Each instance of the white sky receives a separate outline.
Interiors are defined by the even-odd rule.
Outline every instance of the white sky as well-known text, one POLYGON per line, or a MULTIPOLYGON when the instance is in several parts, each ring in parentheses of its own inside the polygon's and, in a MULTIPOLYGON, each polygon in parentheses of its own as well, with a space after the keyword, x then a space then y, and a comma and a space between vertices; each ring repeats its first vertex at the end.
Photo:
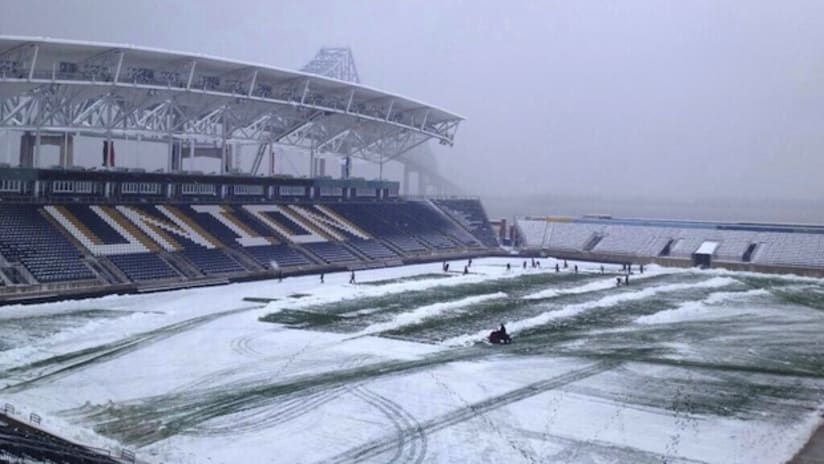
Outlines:
POLYGON ((676 199, 708 197, 815 199, 824 198, 824 156, 824 2, 811 0, 726 2, 710 0, 682 1, 428 1, 424 2, 354 1, 120 1, 0 0, 0 33, 118 42, 204 53, 294 68, 302 67, 323 45, 350 45, 365 83, 438 105, 467 116, 452 149, 436 148, 442 171, 472 192, 488 195, 553 194, 611 196, 629 193, 676 199))

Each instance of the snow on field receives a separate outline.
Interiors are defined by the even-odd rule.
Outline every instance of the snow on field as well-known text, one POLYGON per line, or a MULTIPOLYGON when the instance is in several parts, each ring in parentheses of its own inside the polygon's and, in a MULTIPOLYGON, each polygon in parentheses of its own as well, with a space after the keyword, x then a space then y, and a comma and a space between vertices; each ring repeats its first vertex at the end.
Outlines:
POLYGON ((555 273, 553 259, 542 259, 542 269, 522 267, 516 258, 475 259, 468 274, 442 272, 439 263, 358 272, 356 285, 348 285, 349 273, 301 277, 143 295, 117 296, 30 306, 10 306, 0 311, 0 400, 44 416, 44 427, 93 445, 131 447, 144 462, 505 462, 779 463, 791 458, 818 425, 824 394, 824 280, 720 271, 705 272, 648 267, 643 275, 633 274, 630 286, 614 287, 620 267, 581 263, 555 273), (514 337, 512 346, 489 346, 483 338, 503 321, 514 337))

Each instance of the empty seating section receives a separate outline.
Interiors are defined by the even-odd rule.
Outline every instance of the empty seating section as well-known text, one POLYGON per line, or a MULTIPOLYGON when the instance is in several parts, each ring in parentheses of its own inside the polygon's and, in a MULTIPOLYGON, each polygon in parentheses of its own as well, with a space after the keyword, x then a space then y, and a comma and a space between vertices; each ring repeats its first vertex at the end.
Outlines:
POLYGON ((543 241, 546 247, 562 250, 581 250, 594 233, 601 233, 603 236, 603 226, 597 226, 590 224, 562 223, 551 223, 543 231, 543 241))
POLYGON ((407 201, 394 203, 338 203, 325 206, 357 225, 375 237, 385 240, 405 252, 415 252, 427 250, 419 242, 425 242, 433 248, 457 248, 457 243, 448 237, 453 237, 464 246, 478 246, 478 240, 443 213, 427 202, 417 201, 407 201))
POLYGON ((200 213, 196 211, 189 206, 184 207, 179 207, 180 211, 184 213, 201 227, 206 230, 227 246, 236 247, 240 246, 236 239, 240 236, 210 214, 206 213, 200 213))
POLYGON ((494 248, 499 246, 496 235, 489 222, 488 217, 482 205, 479 200, 467 199, 439 199, 432 201, 438 206, 470 231, 475 238, 487 247, 494 248))
POLYGON ((701 245, 705 240, 699 237, 689 235, 681 232, 680 236, 676 236, 676 241, 672 246, 670 256, 674 257, 689 258, 701 245))
MULTIPOLYGON (((168 235, 184 248, 176 253, 186 258, 201 272, 208 275, 246 271, 243 267, 218 248, 208 248, 181 235, 168 233, 168 235)), ((203 227, 200 220, 193 218, 189 213, 189 208, 178 209, 192 221, 216 238, 216 233, 221 233, 226 227, 203 227)), ((154 217, 168 221, 167 217, 154 206, 140 206, 139 209, 154 217)))
POLYGON ((456 243, 468 247, 480 247, 484 246, 479 239, 466 230, 460 227, 452 227, 446 234, 450 238, 456 243))
POLYGON ((413 253, 426 252, 428 248, 412 237, 407 235, 394 235, 384 237, 385 241, 399 249, 405 253, 413 253))
POLYGON ((656 235, 652 228, 623 226, 615 226, 605 230, 601 240, 597 244, 592 251, 599 252, 619 254, 631 256, 657 254, 666 243, 665 240, 656 251, 657 244, 661 242, 656 235))
POLYGON ((764 264, 771 264, 787 266, 824 267, 824 235, 816 234, 770 233, 764 233, 757 238, 763 245, 757 249, 752 262, 764 264))
POLYGON ((358 261, 360 260, 343 246, 337 243, 329 242, 316 242, 302 245, 327 263, 340 263, 358 261))
POLYGON ((189 248, 178 253, 185 257, 190 261, 203 273, 208 275, 238 272, 242 272, 246 270, 232 258, 225 254, 223 250, 218 249, 194 248, 189 248))
POLYGON ((87 205, 68 205, 63 207, 80 222, 84 226, 105 244, 124 244, 129 242, 122 236, 110 225, 87 205))
POLYGON ((9 261, 22 263, 35 279, 42 283, 94 279, 94 274, 83 264, 81 251, 72 244, 41 215, 37 207, 28 205, 0 205, 0 252, 9 261))
POLYGON ((372 259, 383 259, 396 258, 399 256, 380 242, 376 240, 370 240, 354 239, 346 242, 363 254, 372 259))
POLYGON ((233 206, 231 209, 237 219, 240 221, 256 234, 260 236, 274 236, 274 232, 269 227, 265 225, 251 213, 241 206, 233 206))
POLYGON ((129 277, 132 281, 141 281, 179 277, 179 275, 171 268, 157 255, 150 253, 138 253, 134 254, 125 254, 108 256, 108 259, 129 277))
POLYGON ((723 231, 720 237, 720 241, 715 253, 716 259, 730 261, 741 261, 743 256, 750 244, 754 242, 756 233, 741 231, 723 231))
POLYGON ((456 243, 444 235, 436 232, 431 232, 429 233, 424 233, 417 236, 423 242, 432 248, 437 249, 451 249, 456 247, 456 243))
POLYGON ((751 259, 753 263, 779 266, 824 268, 824 234, 813 231, 783 232, 765 231, 757 226, 748 231, 741 227, 716 227, 712 224, 701 223, 697 225, 687 224, 681 227, 670 221, 661 221, 661 225, 655 225, 650 221, 624 221, 630 224, 621 224, 619 220, 611 223, 607 220, 596 222, 589 220, 577 221, 549 221, 534 219, 519 219, 516 223, 521 235, 522 245, 529 248, 542 248, 550 250, 584 252, 584 246, 596 233, 602 237, 591 251, 595 253, 643 257, 658 257, 668 242, 673 241, 669 256, 688 260, 706 240, 719 243, 713 255, 717 261, 742 262, 746 251, 753 244, 757 245, 751 259))
POLYGON ((278 267, 282 268, 309 265, 313 263, 302 254, 286 245, 272 245, 270 246, 261 246, 247 247, 243 249, 244 251, 260 264, 268 268, 274 268, 278 267))
POLYGON ((306 227, 302 225, 297 223, 288 217, 284 214, 279 212, 270 212, 268 211, 261 213, 265 216, 275 221, 284 227, 290 232, 295 235, 302 235, 307 233, 306 227))

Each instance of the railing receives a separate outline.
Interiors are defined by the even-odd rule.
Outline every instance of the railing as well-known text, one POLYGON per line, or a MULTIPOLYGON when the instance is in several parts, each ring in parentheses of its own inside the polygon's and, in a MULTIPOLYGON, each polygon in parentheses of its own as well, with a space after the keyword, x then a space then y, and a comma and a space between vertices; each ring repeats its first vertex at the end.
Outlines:
POLYGON ((99 281, 88 279, 90 280, 56 283, 46 284, 16 285, 0 286, 0 295, 11 295, 23 293, 29 293, 41 291, 57 291, 72 290, 88 288, 94 288, 101 285, 99 281))
POLYGON ((43 426, 43 419, 38 413, 30 412, 28 416, 23 415, 22 412, 18 412, 14 405, 10 403, 5 403, 2 410, 2 414, 9 418, 25 424, 34 429, 49 435, 57 437, 65 441, 73 444, 81 448, 100 455, 112 458, 119 458, 121 461, 129 463, 137 463, 136 453, 132 450, 124 448, 106 448, 90 446, 79 444, 51 432, 43 426))
POLYGON ((480 201, 480 197, 471 195, 400 195, 399 198, 410 200, 475 200, 480 201))

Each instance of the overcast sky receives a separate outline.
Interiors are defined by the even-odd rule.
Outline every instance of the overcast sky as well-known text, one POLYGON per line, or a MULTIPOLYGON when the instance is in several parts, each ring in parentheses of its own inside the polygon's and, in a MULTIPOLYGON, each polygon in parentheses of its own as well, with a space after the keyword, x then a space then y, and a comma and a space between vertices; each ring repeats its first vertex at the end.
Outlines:
POLYGON ((485 194, 654 195, 659 198, 723 197, 824 199, 824 1, 698 1, 429 1, 190 1, 146 0, 120 1, 0 0, 0 34, 29 35, 126 43, 202 53, 299 69, 323 45, 352 46, 363 82, 440 106, 466 116, 452 149, 436 149, 442 171, 472 191, 485 194))

